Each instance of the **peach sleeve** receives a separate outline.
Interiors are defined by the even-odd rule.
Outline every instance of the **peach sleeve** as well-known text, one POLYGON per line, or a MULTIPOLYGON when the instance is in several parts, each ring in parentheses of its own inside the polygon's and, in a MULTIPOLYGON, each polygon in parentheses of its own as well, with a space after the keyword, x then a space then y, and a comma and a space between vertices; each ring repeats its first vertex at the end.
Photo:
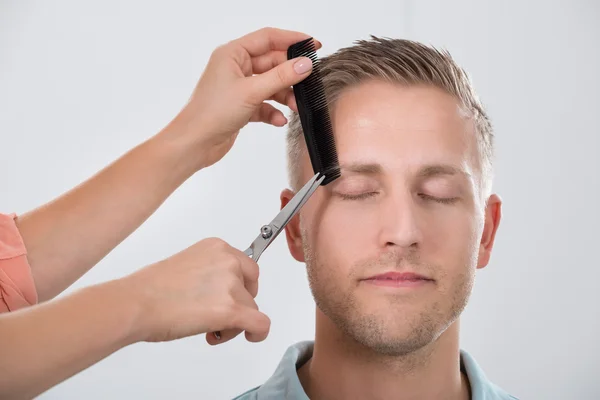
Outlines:
POLYGON ((0 313, 17 310, 37 303, 38 299, 34 281, 29 263, 27 259, 27 252, 21 235, 15 223, 16 214, 0 214, 0 313))

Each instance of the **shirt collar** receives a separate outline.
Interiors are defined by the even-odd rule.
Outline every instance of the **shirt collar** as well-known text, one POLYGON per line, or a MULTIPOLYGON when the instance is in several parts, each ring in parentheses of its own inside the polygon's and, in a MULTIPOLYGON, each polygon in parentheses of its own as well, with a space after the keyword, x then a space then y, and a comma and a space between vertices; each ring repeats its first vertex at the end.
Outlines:
MULTIPOLYGON (((305 363, 312 355, 314 341, 303 341, 290 346, 285 353, 274 373, 257 391, 258 399, 309 400, 301 384, 297 374, 297 368, 305 363)), ((515 398, 509 395, 501 389, 488 380, 484 372, 469 353, 463 350, 460 351, 461 360, 461 364, 468 378, 471 388, 471 400, 514 400, 515 398)))

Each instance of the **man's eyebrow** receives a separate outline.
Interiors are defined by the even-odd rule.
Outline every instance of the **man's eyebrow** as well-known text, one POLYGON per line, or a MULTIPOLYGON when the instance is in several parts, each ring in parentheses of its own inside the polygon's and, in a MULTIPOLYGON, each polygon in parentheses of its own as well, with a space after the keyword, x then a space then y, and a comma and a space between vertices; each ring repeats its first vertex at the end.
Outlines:
POLYGON ((374 175, 381 174, 383 170, 382 165, 375 163, 351 163, 347 164, 340 164, 341 173, 348 172, 359 174, 374 175))
POLYGON ((452 176, 456 175, 460 175, 469 179, 471 175, 463 169, 458 167, 446 164, 434 164, 432 165, 428 165, 420 169, 418 176, 423 178, 427 178, 435 176, 444 175, 448 175, 452 176))
MULTIPOLYGON (((424 166, 420 169, 417 175, 421 178, 427 178, 435 176, 446 175, 452 176, 459 175, 467 178, 471 177, 470 173, 459 167, 448 164, 433 164, 424 166)), ((340 167, 342 173, 349 173, 369 175, 375 175, 382 174, 384 170, 380 163, 367 163, 353 162, 355 163, 341 164, 340 167)))

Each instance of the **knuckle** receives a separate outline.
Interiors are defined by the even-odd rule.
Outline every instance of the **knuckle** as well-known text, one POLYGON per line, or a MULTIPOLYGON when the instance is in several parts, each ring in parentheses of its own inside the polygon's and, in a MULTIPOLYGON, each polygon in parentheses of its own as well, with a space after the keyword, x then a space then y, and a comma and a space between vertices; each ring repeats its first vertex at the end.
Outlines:
POLYGON ((225 270, 222 274, 224 274, 223 287, 225 291, 229 296, 233 297, 236 292, 237 292, 238 288, 238 283, 237 281, 239 280, 236 275, 235 272, 229 270, 225 270))
POLYGON ((243 312, 243 308, 238 305, 239 304, 234 304, 231 308, 230 306, 228 317, 228 321, 230 322, 231 326, 238 328, 243 324, 244 319, 243 312))
POLYGON ((238 279, 236 274, 230 272, 229 277, 231 279, 227 279, 227 280, 226 284, 225 284, 228 295, 232 297, 233 298, 235 294, 239 289, 239 279, 238 279))
POLYGON ((262 33, 267 34, 267 35, 275 33, 277 29, 272 26, 266 26, 261 29, 262 33))
POLYGON ((269 331, 271 326, 271 321, 269 317, 264 314, 261 315, 263 315, 262 322, 264 331, 269 331))
POLYGON ((264 337, 270 331, 271 323, 270 319, 264 314, 262 313, 256 313, 256 323, 255 328, 256 326, 256 332, 253 332, 260 337, 264 337))
POLYGON ((239 313, 238 309, 239 310, 238 306, 234 303, 228 303, 223 305, 222 310, 222 318, 225 325, 229 328, 236 326, 236 320, 239 313))
POLYGON ((265 100, 259 87, 259 85, 256 76, 252 76, 247 79, 241 81, 235 90, 238 95, 242 93, 245 99, 245 103, 253 107, 257 107, 259 105, 265 100))
POLYGON ((287 75, 285 69, 283 65, 279 65, 279 66, 275 68, 276 76, 280 84, 286 84, 287 80, 287 75))
POLYGON ((225 43, 220 45, 214 49, 211 55, 211 58, 220 58, 223 54, 227 52, 229 45, 229 43, 225 43))
POLYGON ((231 271, 237 273, 237 272, 241 267, 241 261, 239 258, 232 254, 226 254, 224 259, 224 263, 226 267, 227 268, 231 271))
POLYGON ((215 237, 210 237, 205 239, 204 238, 203 242, 209 245, 214 245, 217 241, 218 243, 219 239, 215 237))
POLYGON ((225 249, 227 245, 227 243, 223 240, 219 238, 213 237, 205 239, 205 243, 210 247, 216 249, 225 249))
POLYGON ((237 311, 239 308, 239 306, 233 297, 228 297, 224 305, 227 314, 231 316, 237 313, 237 311))
POLYGON ((260 269, 257 263, 249 259, 250 260, 248 269, 249 279, 253 281, 258 281, 260 274, 260 269))

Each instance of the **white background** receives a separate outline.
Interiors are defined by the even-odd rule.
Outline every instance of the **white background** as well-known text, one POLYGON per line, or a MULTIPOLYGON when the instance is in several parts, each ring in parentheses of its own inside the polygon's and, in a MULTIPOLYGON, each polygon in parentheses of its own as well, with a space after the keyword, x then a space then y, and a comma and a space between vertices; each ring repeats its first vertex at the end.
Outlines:
MULTIPOLYGON (((504 200, 504 214, 490 266, 479 273, 473 298, 462 320, 462 347, 472 353, 493 381, 521 399, 599 399, 600 356, 598 229, 600 102, 600 4, 593 1, 380 1, 311 1, 233 1, 211 2, 81 1, 0 1, 0 211, 22 213, 63 193, 163 127, 187 100, 212 50, 221 43, 267 25, 300 30, 316 36, 323 44, 322 55, 372 34, 415 39, 446 48, 468 69, 495 125, 497 137, 496 190, 504 200)), ((138 344, 122 350, 41 396, 45 399, 200 399, 228 399, 268 379, 288 345, 313 337, 313 304, 302 265, 289 256, 283 235, 261 258, 261 289, 257 303, 272 319, 271 337, 259 344, 249 344, 242 338, 213 349, 200 336, 163 344, 138 344)), ((203 238, 217 235, 243 250, 279 208, 279 191, 286 186, 284 130, 254 124, 246 128, 231 152, 218 164, 192 178, 144 225, 68 291, 123 275, 174 253, 203 238)))

